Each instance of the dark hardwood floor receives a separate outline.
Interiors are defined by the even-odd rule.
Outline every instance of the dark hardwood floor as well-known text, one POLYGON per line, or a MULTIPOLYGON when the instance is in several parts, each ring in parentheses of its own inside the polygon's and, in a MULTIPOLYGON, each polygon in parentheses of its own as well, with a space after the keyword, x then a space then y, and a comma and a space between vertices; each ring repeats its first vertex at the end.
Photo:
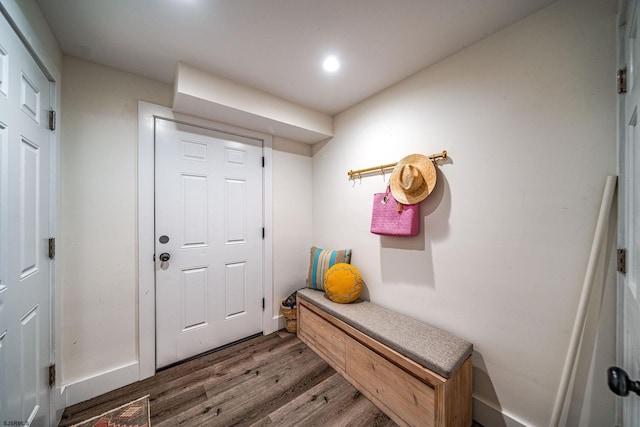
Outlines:
POLYGON ((150 395, 151 426, 156 427, 197 426, 262 426, 266 425, 295 426, 396 426, 391 420, 295 336, 283 330, 269 335, 258 337, 159 372, 155 376, 67 408, 64 412, 60 426, 69 426, 98 415, 143 396, 150 395))
POLYGON ((146 395, 150 395, 151 423, 153 427, 170 426, 258 426, 266 425, 299 426, 395 426, 393 422, 292 334, 281 331, 267 336, 261 336, 162 371, 150 378, 67 408, 64 412, 60 426, 69 426, 146 395))

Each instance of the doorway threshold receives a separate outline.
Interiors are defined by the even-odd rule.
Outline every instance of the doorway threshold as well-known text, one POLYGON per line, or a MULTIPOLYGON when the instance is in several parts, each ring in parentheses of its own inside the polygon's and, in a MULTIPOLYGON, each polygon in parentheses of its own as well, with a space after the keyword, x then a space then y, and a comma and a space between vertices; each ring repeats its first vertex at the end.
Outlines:
POLYGON ((235 341, 227 344, 207 351, 190 357, 157 369, 156 368, 156 373, 161 372, 167 369, 172 368, 214 353, 244 342, 258 337, 263 336, 263 332, 260 332, 235 341))

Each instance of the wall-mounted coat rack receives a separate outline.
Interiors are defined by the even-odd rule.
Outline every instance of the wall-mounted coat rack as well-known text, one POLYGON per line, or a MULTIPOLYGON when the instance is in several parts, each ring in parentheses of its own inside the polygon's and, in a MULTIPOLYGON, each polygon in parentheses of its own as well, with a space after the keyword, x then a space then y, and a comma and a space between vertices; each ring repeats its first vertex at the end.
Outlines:
MULTIPOLYGON (((391 163, 378 166, 372 167, 356 170, 350 170, 348 173, 349 179, 352 180, 358 177, 362 178, 362 174, 367 174, 375 172, 379 172, 384 174, 385 170, 394 168, 397 163, 391 163)), ((445 159, 447 158, 447 151, 443 150, 441 153, 429 155, 428 158, 432 160, 445 159)))

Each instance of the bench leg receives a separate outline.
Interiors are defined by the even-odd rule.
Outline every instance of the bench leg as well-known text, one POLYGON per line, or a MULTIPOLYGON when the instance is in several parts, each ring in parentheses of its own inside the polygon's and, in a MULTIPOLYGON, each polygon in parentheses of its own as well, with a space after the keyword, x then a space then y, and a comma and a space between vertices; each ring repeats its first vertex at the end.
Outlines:
POLYGON ((441 427, 467 427, 471 426, 473 422, 472 415, 472 372, 473 368, 472 359, 470 355, 457 372, 444 383, 436 387, 436 395, 435 399, 436 409, 436 426, 441 427))

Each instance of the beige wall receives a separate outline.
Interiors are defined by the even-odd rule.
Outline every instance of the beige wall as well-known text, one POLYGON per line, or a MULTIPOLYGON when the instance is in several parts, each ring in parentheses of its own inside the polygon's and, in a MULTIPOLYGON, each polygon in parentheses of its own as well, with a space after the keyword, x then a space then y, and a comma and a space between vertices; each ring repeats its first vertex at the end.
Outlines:
MULTIPOLYGON (((273 138, 274 303, 304 283, 310 244, 354 249, 353 262, 362 271, 371 300, 459 334, 475 344, 475 398, 504 414, 507 420, 529 425, 545 425, 549 418, 574 319, 605 175, 615 172, 615 94, 612 74, 615 68, 614 1, 597 0, 560 2, 420 73, 337 116, 333 140, 314 147, 314 155, 301 143, 273 138), (440 167, 438 189, 421 205, 424 217, 421 235, 413 239, 381 238, 368 233, 372 193, 385 189, 381 176, 351 183, 346 180, 347 170, 387 163, 413 152, 430 153, 448 149, 452 159, 440 167)), ((170 106, 172 87, 68 56, 63 67, 60 267, 63 292, 63 377, 66 384, 87 379, 137 360, 136 277, 136 153, 137 99, 170 106)), ((614 274, 609 272, 601 321, 590 329, 589 340, 598 342, 596 352, 582 351, 580 368, 589 376, 576 384, 569 425, 609 425, 612 417, 613 397, 602 393, 602 368, 614 360, 614 274)))
MULTIPOLYGON (((425 70, 336 116, 333 140, 313 148, 313 242, 325 248, 353 248, 352 262, 361 270, 371 300, 457 334, 474 343, 474 390, 477 420, 486 425, 504 425, 486 415, 488 406, 502 413, 509 422, 542 426, 549 422, 584 277, 606 175, 616 173, 615 14, 614 0, 567 1, 559 2, 425 70), (451 158, 439 167, 437 190, 421 205, 423 218, 421 235, 413 238, 380 237, 369 233, 372 193, 383 191, 386 185, 379 174, 350 184, 345 177, 348 170, 394 162, 411 153, 435 153, 447 149, 451 158)), ((613 396, 607 391, 604 373, 608 363, 614 363, 615 274, 611 268, 606 275, 607 283, 596 353, 583 349, 583 371, 593 376, 578 380, 569 425, 610 425, 613 421, 613 396)))
MULTIPOLYGON (((171 105, 172 86, 65 55, 62 103, 62 211, 60 244, 63 293, 63 357, 65 362, 63 376, 65 384, 88 382, 103 373, 117 370, 137 361, 137 214, 136 212, 138 99, 162 105, 171 105)), ((311 146, 280 138, 273 138, 273 275, 274 300, 273 315, 279 316, 279 301, 293 291, 303 286, 308 264, 308 249, 311 243, 311 146)))
POLYGON ((282 138, 274 137, 273 142, 273 271, 274 306, 273 311, 273 316, 280 316, 280 301, 296 290, 305 286, 305 281, 309 266, 309 249, 312 243, 312 196, 311 192, 312 184, 312 169, 311 146, 282 138))
POLYGON ((172 93, 170 86, 65 55, 63 71, 62 110, 61 186, 62 202, 60 248, 63 301, 63 337, 64 381, 67 385, 137 360, 137 281, 136 238, 137 126, 137 103, 139 99, 163 105, 170 105, 172 93))

